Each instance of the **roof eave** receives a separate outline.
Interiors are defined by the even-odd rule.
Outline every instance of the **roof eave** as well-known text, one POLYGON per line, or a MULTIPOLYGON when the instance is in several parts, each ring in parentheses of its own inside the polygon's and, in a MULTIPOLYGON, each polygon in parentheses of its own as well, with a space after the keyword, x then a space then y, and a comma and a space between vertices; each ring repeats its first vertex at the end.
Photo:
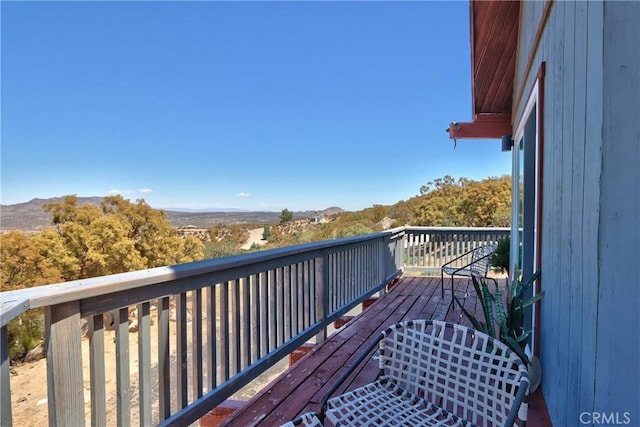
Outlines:
POLYGON ((520 5, 519 1, 486 1, 470 0, 470 32, 472 79, 472 95, 473 99, 472 122, 452 122, 448 130, 450 138, 455 139, 473 138, 478 139, 497 139, 512 133, 512 119, 511 114, 513 98, 515 67, 515 58, 517 43, 520 5))

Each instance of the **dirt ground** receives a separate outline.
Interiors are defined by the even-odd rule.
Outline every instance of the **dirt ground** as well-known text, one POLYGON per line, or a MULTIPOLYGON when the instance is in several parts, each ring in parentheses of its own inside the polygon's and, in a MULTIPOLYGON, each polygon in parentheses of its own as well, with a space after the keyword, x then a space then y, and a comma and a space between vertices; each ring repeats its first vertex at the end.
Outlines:
POLYGON ((258 228, 256 229, 249 230, 249 237, 247 241, 241 248, 247 250, 251 248, 253 244, 262 245, 267 242, 262 238, 264 232, 264 228, 258 228))

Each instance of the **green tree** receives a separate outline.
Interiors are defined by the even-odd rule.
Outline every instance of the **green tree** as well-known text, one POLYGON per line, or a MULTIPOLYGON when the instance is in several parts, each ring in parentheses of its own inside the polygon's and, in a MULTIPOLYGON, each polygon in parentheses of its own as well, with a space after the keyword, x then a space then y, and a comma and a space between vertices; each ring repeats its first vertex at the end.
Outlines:
POLYGON ((134 204, 118 195, 104 198, 101 204, 102 210, 105 215, 114 215, 120 217, 130 225, 129 237, 134 243, 136 249, 142 258, 146 268, 155 267, 197 260, 202 258, 203 244, 197 245, 193 237, 184 239, 177 235, 168 220, 164 211, 151 208, 142 198, 134 204))
POLYGON ((280 224, 283 224, 292 220, 293 218, 293 212, 292 212, 285 208, 281 211, 280 220, 280 224))
POLYGON ((203 244, 192 236, 181 238, 168 221, 165 212, 153 209, 143 200, 139 200, 134 204, 118 195, 104 198, 100 207, 92 205, 77 205, 77 198, 73 196, 66 196, 61 203, 50 203, 45 205, 45 211, 52 213, 52 221, 62 241, 62 245, 57 250, 57 254, 64 262, 58 264, 65 280, 79 279, 193 261, 202 258, 203 244))
POLYGON ((269 225, 265 225, 263 229, 262 239, 266 241, 268 241, 271 236, 271 228, 269 225))
POLYGON ((31 237, 21 231, 13 231, 0 234, 0 262, 1 286, 3 291, 19 289, 43 284, 60 282, 62 278, 62 273, 49 258, 47 253, 37 237, 31 237))
MULTIPOLYGON (((19 231, 13 231, 0 234, 0 263, 1 291, 7 291, 51 283, 56 283, 62 280, 61 273, 51 261, 42 240, 36 235, 31 236, 19 231)), ((44 317, 42 310, 37 309, 26 312, 7 324, 8 353, 10 360, 20 360, 41 342, 44 335, 44 317)), ((56 236, 55 232, 51 233, 56 236)))
POLYGON ((413 225, 432 226, 508 226, 510 222, 511 188, 511 181, 509 175, 498 178, 492 177, 477 182, 463 177, 457 180, 450 176, 446 176, 423 185, 420 189, 421 195, 407 202, 413 212, 413 225))
MULTIPOLYGON (((69 280, 80 279, 147 268, 193 261, 202 258, 203 244, 193 236, 182 238, 176 234, 163 212, 152 209, 142 199, 133 204, 119 196, 105 198, 101 207, 90 205, 77 206, 77 196, 65 196, 61 202, 45 204, 44 209, 51 214, 54 228, 29 236, 20 232, 0 234, 0 269, 3 291, 69 280)), ((44 319, 41 310, 31 310, 8 324, 9 353, 12 360, 21 358, 42 340, 44 319)))

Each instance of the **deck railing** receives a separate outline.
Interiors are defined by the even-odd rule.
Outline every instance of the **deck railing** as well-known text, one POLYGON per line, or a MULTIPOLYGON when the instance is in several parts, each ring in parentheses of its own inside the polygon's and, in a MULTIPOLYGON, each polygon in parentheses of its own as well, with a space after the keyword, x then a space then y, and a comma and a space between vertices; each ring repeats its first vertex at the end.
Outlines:
POLYGON ((264 251, 249 254, 0 293, 2 307, 0 315, 1 401, 0 425, 12 426, 10 371, 7 344, 7 323, 27 310, 45 309, 48 411, 50 425, 107 425, 107 394, 104 384, 115 381, 116 421, 118 425, 187 425, 197 420, 309 339, 324 340, 330 323, 373 294, 384 291, 386 284, 402 273, 402 266, 431 267, 471 245, 496 240, 505 230, 489 229, 444 229, 405 227, 375 234, 264 251), (85 399, 83 371, 82 326, 85 321, 88 331, 89 393, 85 399), (106 345, 115 345, 115 370, 108 370, 104 355, 106 345), (137 322, 137 343, 129 343, 132 314, 137 322))
POLYGON ((495 244, 502 238, 510 235, 510 228, 465 228, 443 227, 406 227, 405 232, 405 251, 403 265, 408 268, 425 270, 429 272, 439 273, 441 265, 454 260, 452 266, 460 267, 465 260, 461 259, 455 260, 459 256, 477 247, 487 244, 495 244))

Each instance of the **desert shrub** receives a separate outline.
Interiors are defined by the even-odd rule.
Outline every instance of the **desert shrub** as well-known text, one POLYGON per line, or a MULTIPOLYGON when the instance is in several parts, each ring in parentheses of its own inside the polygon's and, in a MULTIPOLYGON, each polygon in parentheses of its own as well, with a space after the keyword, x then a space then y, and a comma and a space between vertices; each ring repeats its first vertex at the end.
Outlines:
POLYGON ((30 310, 8 323, 8 327, 9 357, 11 361, 19 361, 23 359, 29 351, 38 346, 44 337, 44 316, 41 310, 30 310))

